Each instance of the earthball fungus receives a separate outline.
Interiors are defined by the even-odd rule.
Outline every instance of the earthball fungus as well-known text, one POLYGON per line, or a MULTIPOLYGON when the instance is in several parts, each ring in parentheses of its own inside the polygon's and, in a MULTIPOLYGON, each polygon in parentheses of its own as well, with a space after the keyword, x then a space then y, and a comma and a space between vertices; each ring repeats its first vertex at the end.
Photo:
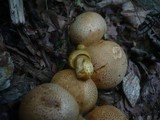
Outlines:
POLYGON ((107 29, 107 26, 105 21, 103 17, 99 14, 95 12, 87 12, 83 13, 76 17, 75 21, 72 23, 69 29, 69 35, 71 39, 74 43, 78 44, 82 43, 81 44, 87 45, 93 42, 101 39, 105 33, 107 29))
POLYGON ((111 105, 104 105, 102 106, 98 106, 94 109, 88 114, 88 120, 128 120, 125 114, 115 107, 111 105))
POLYGON ((92 76, 92 80, 94 81, 97 86, 98 89, 107 89, 112 88, 119 84, 122 80, 125 75, 127 68, 127 58, 125 53, 123 49, 116 43, 112 41, 108 41, 100 40, 90 45, 86 48, 89 53, 91 57, 92 62, 94 67, 94 72, 92 76))
POLYGON ((91 109, 95 106, 97 99, 98 95, 97 88, 94 82, 90 79, 89 79, 85 81, 78 79, 77 79, 75 71, 71 69, 66 69, 61 71, 60 71, 54 75, 51 82, 55 83, 61 86, 71 93, 74 97, 79 105, 80 111, 82 113, 88 112, 91 109))
POLYGON ((20 106, 20 110, 19 114, 20 116, 20 120, 77 120, 79 115, 79 108, 77 103, 71 94, 63 88, 58 85, 51 83, 45 83, 33 89, 26 95, 22 101, 20 106))

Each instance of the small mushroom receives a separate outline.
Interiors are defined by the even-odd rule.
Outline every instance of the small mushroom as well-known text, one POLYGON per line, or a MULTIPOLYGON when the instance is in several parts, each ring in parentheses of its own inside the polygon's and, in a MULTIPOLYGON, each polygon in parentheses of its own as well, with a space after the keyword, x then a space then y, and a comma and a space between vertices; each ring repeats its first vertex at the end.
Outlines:
POLYGON ((92 80, 94 81, 97 86, 98 89, 107 89, 112 88, 118 85, 123 79, 125 75, 127 68, 127 58, 125 53, 123 49, 116 43, 112 41, 108 41, 100 40, 88 46, 86 49, 89 53, 91 57, 92 62, 94 67, 94 72, 92 76, 92 80))
POLYGON ((75 21, 72 23, 69 29, 69 35, 71 39, 72 41, 73 39, 73 42, 77 44, 81 44, 88 45, 93 42, 101 39, 105 33, 107 29, 107 26, 105 21, 103 17, 99 14, 95 12, 86 12, 84 13, 83 13, 76 17, 75 21))
POLYGON ((77 103, 71 94, 63 88, 58 85, 51 83, 45 83, 31 90, 23 99, 20 106, 19 117, 20 115, 20 120, 77 120, 79 115, 79 108, 77 103))
POLYGON ((128 120, 125 114, 120 111, 120 110, 115 107, 111 105, 104 105, 102 106, 98 106, 91 111, 88 115, 88 120, 128 120))
POLYGON ((71 93, 74 97, 79 105, 80 111, 82 113, 88 112, 91 109, 95 106, 97 100, 98 94, 97 88, 94 82, 90 79, 89 79, 85 81, 83 81, 79 79, 77 79, 76 75, 74 70, 70 69, 66 69, 61 71, 60 71, 54 75, 51 82, 55 83, 61 86, 71 93))
POLYGON ((75 69, 77 77, 78 78, 82 80, 86 80, 90 78, 91 78, 91 77, 93 73, 93 67, 89 54, 85 49, 85 46, 81 44, 77 46, 77 50, 74 51, 70 54, 69 59, 69 63, 71 67, 75 69))

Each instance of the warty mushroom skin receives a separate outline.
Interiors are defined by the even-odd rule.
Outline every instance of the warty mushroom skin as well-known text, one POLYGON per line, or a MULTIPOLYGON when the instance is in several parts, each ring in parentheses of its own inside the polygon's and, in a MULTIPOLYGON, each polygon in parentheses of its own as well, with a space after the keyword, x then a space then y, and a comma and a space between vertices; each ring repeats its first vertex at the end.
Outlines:
POLYGON ((117 108, 111 105, 103 105, 101 106, 96 106, 88 115, 87 114, 88 118, 87 120, 128 120, 125 114, 122 112, 117 108))
POLYGON ((99 14, 95 12, 85 12, 77 16, 75 20, 71 25, 69 29, 69 35, 72 41, 76 44, 83 44, 87 46, 88 45, 96 41, 101 39, 104 35, 107 29, 107 26, 104 18, 99 14))
POLYGON ((91 78, 95 83, 96 84, 98 89, 109 89, 114 87, 118 85, 123 79, 127 70, 128 63, 127 61, 127 57, 123 49, 116 43, 112 41, 108 41, 100 40, 86 47, 86 49, 89 53, 91 57, 92 62, 94 67, 94 72, 91 78))
POLYGON ((79 107, 77 103, 71 94, 63 88, 56 84, 50 83, 46 83, 41 85, 40 85, 30 91, 23 99, 21 103, 19 112, 20 120, 77 120, 79 115, 79 107))
POLYGON ((66 69, 61 71, 60 71, 54 75, 51 82, 55 83, 61 86, 71 93, 74 97, 79 105, 80 111, 80 113, 85 113, 87 112, 94 107, 97 101, 98 95, 97 87, 96 86, 94 82, 90 79, 89 79, 85 81, 77 78, 74 70, 70 69, 66 69))

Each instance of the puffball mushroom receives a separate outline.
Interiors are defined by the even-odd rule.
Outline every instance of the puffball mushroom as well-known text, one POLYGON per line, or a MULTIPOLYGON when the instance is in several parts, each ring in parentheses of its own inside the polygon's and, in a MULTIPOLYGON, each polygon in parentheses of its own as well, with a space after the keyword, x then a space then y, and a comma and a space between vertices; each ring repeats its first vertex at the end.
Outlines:
POLYGON ((94 109, 88 114, 88 120, 128 120, 125 114, 115 107, 111 105, 104 105, 102 106, 98 106, 94 109))
POLYGON ((90 78, 91 78, 91 77, 93 73, 93 67, 89 53, 85 50, 85 46, 81 44, 80 43, 77 47, 77 50, 74 51, 70 54, 69 59, 69 63, 71 67, 75 69, 77 77, 78 78, 82 80, 86 80, 90 78))
POLYGON ((92 76, 92 80, 94 81, 97 86, 98 89, 107 89, 112 88, 116 86, 121 82, 125 75, 127 68, 127 58, 125 53, 123 49, 116 43, 112 41, 108 41, 100 40, 90 45, 86 48, 89 53, 91 57, 92 62, 94 67, 94 72, 92 76))
POLYGON ((88 112, 91 109, 95 106, 97 100, 98 94, 97 88, 94 82, 90 79, 89 79, 85 81, 84 81, 77 79, 76 75, 74 70, 70 69, 67 69, 60 71, 54 75, 51 82, 55 83, 61 86, 71 93, 74 97, 79 105, 80 111, 82 113, 88 112))
POLYGON ((20 106, 20 110, 19 114, 20 116, 20 120, 77 120, 79 115, 79 108, 77 103, 71 94, 63 88, 58 85, 51 83, 45 83, 31 90, 24 98, 20 106))
POLYGON ((103 17, 99 14, 95 12, 86 12, 84 13, 83 13, 76 17, 75 21, 72 23, 69 29, 69 35, 71 39, 74 43, 78 44, 82 44, 87 45, 93 42, 101 39, 105 33, 107 29, 107 26, 105 21, 103 17))

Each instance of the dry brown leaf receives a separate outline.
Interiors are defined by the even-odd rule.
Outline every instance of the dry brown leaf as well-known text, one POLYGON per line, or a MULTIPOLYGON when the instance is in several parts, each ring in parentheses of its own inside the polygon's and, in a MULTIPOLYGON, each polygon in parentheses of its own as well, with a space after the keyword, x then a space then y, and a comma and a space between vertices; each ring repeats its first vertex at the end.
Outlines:
POLYGON ((108 26, 108 29, 106 35, 105 33, 105 38, 108 39, 108 38, 112 38, 116 39, 117 35, 118 35, 116 26, 115 26, 112 24, 108 26))
POLYGON ((10 87, 10 79, 13 74, 14 70, 14 65, 10 55, 8 52, 4 51, 5 52, 0 53, 0 91, 1 91, 9 87, 10 87))
POLYGON ((126 17, 135 28, 139 28, 137 27, 144 21, 146 16, 150 11, 149 10, 145 11, 145 10, 139 7, 134 8, 136 7, 131 3, 133 2, 126 2, 128 3, 124 3, 122 6, 123 12, 122 10, 121 14, 126 17))
POLYGON ((130 0, 103 0, 100 2, 96 4, 100 7, 104 7, 108 5, 115 5, 122 4, 129 1, 130 0))
POLYGON ((139 85, 140 81, 138 77, 138 76, 135 75, 134 72, 130 72, 130 74, 129 72, 123 80, 123 90, 126 96, 132 107, 134 107, 140 95, 140 83, 139 85))
POLYGON ((123 81, 123 89, 124 93, 126 96, 128 100, 132 107, 134 107, 140 95, 140 78, 141 78, 138 67, 131 61, 129 61, 129 64, 127 74, 124 78, 123 81))
POLYGON ((66 24, 67 19, 63 16, 59 15, 57 15, 57 19, 61 30, 62 29, 63 29, 66 24))

